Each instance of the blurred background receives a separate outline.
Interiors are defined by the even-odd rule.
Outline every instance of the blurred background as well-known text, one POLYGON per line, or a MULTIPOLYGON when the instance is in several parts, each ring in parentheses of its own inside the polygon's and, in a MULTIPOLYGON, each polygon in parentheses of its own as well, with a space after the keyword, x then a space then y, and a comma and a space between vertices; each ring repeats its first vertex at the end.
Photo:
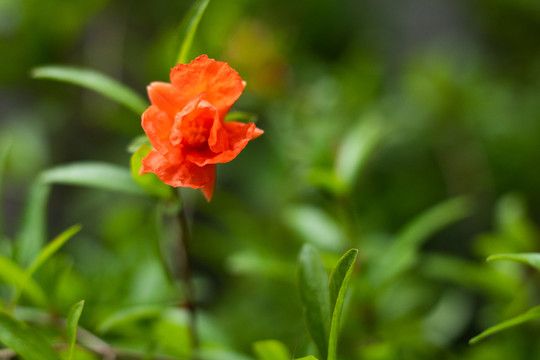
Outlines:
MULTIPOLYGON (((399 2, 386 0, 272 0, 212 0, 201 22, 191 53, 193 58, 202 53, 231 65, 249 85, 233 109, 255 113, 264 135, 252 143, 231 163, 218 166, 217 188, 211 204, 197 191, 183 190, 191 220, 193 268, 206 339, 241 356, 253 356, 251 345, 258 340, 273 338, 283 341, 300 356, 310 350, 296 285, 296 258, 303 243, 311 243, 321 250, 329 267, 350 247, 360 251, 340 346, 341 359, 530 359, 539 352, 539 323, 524 324, 471 347, 467 340, 491 325, 519 314, 539 303, 539 277, 524 265, 484 261, 491 253, 538 252, 540 104, 540 2, 533 0, 408 0, 399 2)), ((77 161, 102 161, 128 167, 130 155, 125 148, 134 137, 142 134, 139 117, 102 96, 68 84, 29 78, 32 67, 49 64, 68 64, 96 69, 126 84, 142 95, 150 81, 167 81, 179 45, 179 24, 192 2, 186 1, 71 0, 0 0, 0 146, 10 143, 3 179, 3 216, 5 239, 15 238, 29 189, 38 174, 49 167, 77 161)), ((168 354, 180 350, 161 342, 164 326, 147 327, 157 321, 150 316, 137 317, 111 328, 103 325, 117 310, 171 301, 173 292, 156 253, 155 200, 70 186, 54 186, 47 208, 50 238, 75 222, 83 224, 83 229, 40 275, 61 314, 79 299, 86 299, 82 325, 117 343, 146 349, 153 340, 168 354)), ((10 241, 5 241, 3 253, 9 253, 10 241)))

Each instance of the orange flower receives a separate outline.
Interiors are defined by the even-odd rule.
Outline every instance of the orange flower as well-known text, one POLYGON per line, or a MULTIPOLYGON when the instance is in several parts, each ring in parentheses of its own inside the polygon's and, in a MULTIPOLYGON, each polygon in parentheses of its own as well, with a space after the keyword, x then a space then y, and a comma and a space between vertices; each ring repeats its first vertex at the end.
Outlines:
POLYGON ((230 68, 228 64, 210 59, 205 55, 201 55, 189 64, 179 64, 171 70, 170 77, 171 83, 152 82, 147 89, 152 105, 142 114, 142 126, 154 149, 142 161, 141 173, 155 173, 164 183, 176 187, 185 187, 200 188, 209 202, 215 185, 215 164, 228 162, 235 158, 250 140, 260 136, 263 132, 252 123, 248 124, 237 122, 224 122, 225 115, 244 90, 245 84, 236 71, 230 68))

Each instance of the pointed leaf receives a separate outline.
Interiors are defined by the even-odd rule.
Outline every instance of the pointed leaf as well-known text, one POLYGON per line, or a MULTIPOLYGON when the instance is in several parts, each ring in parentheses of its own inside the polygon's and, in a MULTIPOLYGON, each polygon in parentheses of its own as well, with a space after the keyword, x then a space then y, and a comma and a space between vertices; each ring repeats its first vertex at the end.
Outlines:
MULTIPOLYGON (((11 148, 12 140, 8 138, 8 140, 0 143, 0 203, 3 198, 3 186, 4 173, 7 163, 8 156, 10 148, 11 148)), ((4 234, 3 225, 3 214, 2 207, 0 207, 0 236, 4 234)))
POLYGON ((130 161, 131 169, 131 173, 134 180, 150 194, 162 198, 167 199, 172 197, 172 187, 165 184, 153 173, 139 174, 142 165, 141 160, 153 149, 148 145, 141 145, 133 154, 130 161))
POLYGON ((351 249, 343 255, 334 268, 330 276, 329 289, 331 318, 331 322, 328 349, 328 360, 333 360, 337 359, 337 343, 340 326, 341 314, 350 279, 358 253, 358 249, 351 249))
POLYGON ((54 239, 46 246, 42 250, 30 265, 25 272, 22 284, 17 290, 17 292, 13 301, 13 307, 17 304, 19 297, 29 280, 37 269, 55 253, 56 253, 61 246, 81 229, 81 225, 74 225, 63 232, 54 239))
POLYGON ((328 277, 321 258, 317 250, 313 247, 309 245, 304 245, 299 256, 299 289, 302 302, 304 307, 307 326, 310 334, 319 352, 319 355, 325 359, 328 350, 329 326, 330 322, 329 303, 328 277))
POLYGON ((470 344, 474 344, 487 337, 493 334, 509 328, 529 321, 535 319, 540 318, 540 306, 536 306, 523 314, 520 315, 496 325, 489 328, 469 341, 470 344))
POLYGON ((67 319, 67 333, 69 341, 70 346, 69 355, 69 360, 73 360, 74 358, 76 342, 78 325, 79 321, 84 305, 84 300, 81 300, 73 305, 70 309, 67 319))
POLYGON ((14 248, 14 253, 16 261, 22 266, 26 267, 32 259, 36 257, 46 240, 46 215, 47 202, 51 189, 50 185, 41 182, 38 178, 32 185, 27 199, 22 222, 14 248))
POLYGON ((15 246, 15 257, 18 263, 24 266, 28 265, 31 260, 35 258, 46 241, 46 207, 52 184, 77 185, 131 194, 148 196, 146 192, 133 179, 128 169, 107 163, 95 162, 79 162, 44 170, 32 185, 24 213, 21 228, 15 246))
POLYGON ((17 292, 21 292, 27 295, 30 300, 37 305, 43 307, 47 305, 47 300, 44 290, 32 279, 26 279, 26 271, 16 263, 10 259, 2 256, 0 256, 0 280, 5 283, 14 286, 17 292), (25 286, 22 285, 26 282, 25 286))
POLYGON ((515 253, 513 254, 498 254, 492 255, 488 257, 487 261, 504 260, 513 261, 532 266, 538 270, 540 270, 540 253, 515 253))
POLYGON ((81 225, 73 225, 60 234, 49 243, 43 249, 37 257, 31 264, 26 271, 27 277, 30 278, 38 268, 54 254, 73 236, 81 230, 81 225))
POLYGON ((48 183, 83 186, 139 195, 146 195, 146 192, 137 185, 133 179, 128 169, 112 164, 97 162, 79 162, 48 169, 41 174, 40 178, 44 183, 48 183))
POLYGON ((262 341, 254 342, 254 350, 256 355, 259 360, 290 360, 289 350, 282 342, 275 340, 266 340, 262 341))
POLYGON ((385 134, 379 114, 369 114, 361 119, 348 133, 343 140, 337 154, 335 165, 335 172, 340 182, 349 188, 354 184, 356 179, 370 159, 373 153, 381 143, 385 134))
POLYGON ((60 357, 54 352, 52 348, 42 336, 25 324, 12 318, 6 314, 0 312, 0 341, 19 355, 26 360, 60 360, 60 357))
POLYGON ((67 66, 45 66, 32 69, 32 76, 36 78, 57 80, 81 86, 95 91, 123 105, 138 115, 142 114, 148 106, 148 102, 139 95, 124 85, 103 74, 93 70, 83 68, 79 68, 67 66))
POLYGON ((416 261, 418 250, 422 243, 435 233, 447 226, 470 215, 472 208, 470 201, 464 197, 458 197, 436 205, 420 215, 408 224, 395 239, 386 252, 377 260, 377 264, 370 276, 377 285, 385 282, 405 271, 411 267, 416 261))
POLYGON ((181 29, 181 37, 182 41, 176 62, 184 64, 188 62, 189 56, 189 52, 191 48, 196 31, 198 27, 200 21, 209 3, 209 0, 197 0, 192 6, 189 11, 184 18, 182 22, 181 29))
POLYGON ((128 308, 124 308, 112 314, 105 319, 101 323, 98 327, 98 332, 102 334, 106 333, 111 329, 117 326, 124 324, 128 324, 137 321, 141 319, 151 319, 156 318, 163 312, 163 307, 154 305, 142 305, 128 308))

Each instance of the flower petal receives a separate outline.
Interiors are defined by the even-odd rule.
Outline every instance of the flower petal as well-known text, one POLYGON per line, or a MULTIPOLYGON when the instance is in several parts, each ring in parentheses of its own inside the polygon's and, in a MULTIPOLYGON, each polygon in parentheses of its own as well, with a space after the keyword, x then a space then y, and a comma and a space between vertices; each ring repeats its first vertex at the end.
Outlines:
POLYGON ((203 192, 207 198, 211 198, 215 181, 215 165, 198 166, 189 162, 184 162, 177 164, 170 163, 165 157, 153 149, 142 161, 142 167, 139 174, 150 173, 154 173, 166 184, 176 187, 181 187, 202 188, 203 192))
POLYGON ((228 135, 229 148, 221 153, 216 154, 210 151, 200 152, 188 152, 185 154, 186 160, 194 163, 200 166, 204 166, 209 164, 224 163, 231 161, 240 153, 250 140, 261 135, 263 131, 259 129, 252 123, 247 124, 239 122, 227 122, 223 124, 223 128, 227 131, 228 135))
POLYGON ((156 106, 161 110, 165 112, 173 119, 176 113, 182 110, 189 101, 191 99, 169 83, 159 82, 152 82, 147 88, 147 90, 151 103, 156 106))
POLYGON ((245 85, 238 73, 234 70, 226 63, 209 59, 207 55, 201 55, 195 59, 189 64, 179 64, 171 70, 170 78, 172 85, 176 88, 181 90, 184 96, 193 98, 204 91, 207 95, 207 100, 218 109, 221 115, 225 115, 234 102, 238 99, 244 89, 245 85))
POLYGON ((173 150, 169 140, 171 129, 173 122, 169 116, 155 105, 151 105, 142 115, 142 126, 150 141, 155 150, 156 150, 166 157, 173 150))

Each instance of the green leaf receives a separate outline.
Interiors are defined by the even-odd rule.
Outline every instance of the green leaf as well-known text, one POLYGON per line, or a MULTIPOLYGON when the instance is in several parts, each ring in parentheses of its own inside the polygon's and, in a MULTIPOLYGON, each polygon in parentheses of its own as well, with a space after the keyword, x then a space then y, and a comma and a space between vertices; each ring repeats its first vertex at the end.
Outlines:
POLYGON ((345 253, 335 266, 330 276, 329 289, 331 320, 329 340, 328 351, 328 360, 333 360, 337 359, 337 343, 340 326, 341 315, 346 293, 348 289, 350 279, 358 253, 358 249, 351 249, 345 253))
MULTIPOLYGON (((4 174, 10 149, 11 148, 12 140, 8 138, 8 140, 0 143, 0 203, 3 198, 3 184, 4 174)), ((4 234, 3 225, 3 214, 2 207, 0 207, 0 238, 4 234)))
POLYGON ((143 145, 148 145, 150 146, 151 144, 147 136, 148 135, 139 135, 131 140, 127 147, 127 151, 132 154, 136 151, 143 145))
POLYGON ((304 307, 307 326, 310 334, 321 356, 325 359, 328 351, 329 327, 330 322, 329 301, 328 276, 318 251, 313 247, 309 245, 304 245, 299 256, 299 289, 302 302, 304 307))
POLYGON ((225 122, 229 122, 233 121, 236 122, 249 123, 253 123, 257 122, 258 118, 255 114, 245 112, 233 111, 234 112, 229 112, 226 116, 224 120, 225 122))
POLYGON ((42 250, 30 265, 25 272, 23 281, 17 292, 13 301, 13 305, 14 307, 17 303, 20 295, 25 286, 28 281, 39 267, 53 255, 63 245, 75 234, 80 231, 81 227, 80 225, 74 225, 63 232, 54 239, 46 246, 42 250))
POLYGON ((311 355, 308 356, 300 358, 295 359, 297 360, 318 360, 317 358, 311 355))
POLYGON ((146 195, 146 192, 137 185, 133 179, 128 169, 115 165, 99 162, 78 162, 49 169, 40 174, 41 181, 45 183, 83 186, 138 195, 146 195))
POLYGON ((141 306, 137 306, 128 308, 124 308, 112 314, 104 320, 101 323, 98 327, 98 332, 103 334, 118 326, 125 324, 129 324, 142 319, 148 319, 157 318, 161 314, 163 310, 163 306, 151 305, 145 305, 141 306))
POLYGON ((138 115, 142 114, 148 106, 148 102, 132 90, 120 83, 103 74, 93 70, 83 68, 79 68, 67 66, 45 66, 32 69, 32 76, 35 78, 57 80, 81 86, 95 91, 123 105, 138 115))
POLYGON ((344 138, 338 151, 335 166, 335 172, 339 181, 349 189, 355 183, 357 178, 368 162, 374 152, 382 142, 385 132, 382 126, 383 123, 379 114, 370 114, 360 119, 356 126, 351 129, 344 138))
POLYGON ((55 238, 42 250, 26 271, 27 278, 33 277, 32 276, 38 268, 54 254, 74 235, 81 230, 81 225, 73 225, 55 238))
POLYGON ((23 216, 22 224, 17 237, 14 248, 14 253, 16 261, 22 266, 26 267, 30 262, 39 252, 45 243, 46 239, 46 216, 47 202, 51 189, 49 184, 42 183, 38 178, 31 186, 23 216))
POLYGON ((74 358, 76 342, 78 325, 84 305, 84 300, 81 300, 73 305, 70 309, 68 314, 67 321, 67 333, 69 341, 70 346, 69 355, 69 360, 73 360, 74 358))
POLYGON ((130 160, 131 170, 131 174, 134 180, 144 189, 150 194, 160 198, 169 199, 173 196, 172 188, 162 182, 155 174, 149 173, 140 175, 139 172, 142 166, 141 160, 153 149, 148 145, 141 145, 138 150, 134 152, 130 160))
POLYGON ((492 255, 487 258, 487 261, 504 260, 513 261, 532 266, 538 270, 540 270, 540 253, 515 253, 513 254, 498 254, 492 255))
POLYGON ((374 283, 381 284, 405 271, 415 264, 418 255, 418 251, 423 242, 438 231, 449 225, 470 215, 472 211, 472 206, 469 200, 464 197, 457 197, 436 205, 420 215, 408 224, 396 237, 386 252, 377 260, 377 264, 369 275, 374 283))
POLYGON ((24 213, 21 228, 15 246, 15 257, 18 263, 25 267, 37 255, 44 244, 46 239, 46 211, 48 198, 53 184, 75 185, 114 191, 131 194, 148 196, 147 192, 134 181, 129 170, 120 166, 99 162, 79 162, 44 170, 32 185, 24 213))
POLYGON ((0 256, 0 280, 7 284, 14 286, 17 292, 21 292, 27 295, 30 300, 37 305, 43 307, 47 305, 47 300, 44 290, 32 279, 26 279, 26 271, 16 263, 10 259, 2 256, 0 256), (22 285, 26 282, 25 286, 22 285))
POLYGON ((319 208, 309 205, 295 205, 286 209, 284 213, 284 220, 287 224, 293 230, 306 242, 328 251, 340 251, 345 245, 346 236, 343 232, 343 230, 335 220, 328 214, 319 208))
POLYGON ((255 342, 253 346, 256 355, 259 360, 290 360, 290 356, 288 348, 281 342, 276 340, 265 340, 255 342))
POLYGON ((182 42, 178 54, 176 62, 179 63, 185 64, 189 58, 189 52, 191 48, 196 31, 198 27, 200 21, 208 5, 210 0, 197 0, 190 9, 184 18, 182 22, 181 29, 181 36, 182 42))
POLYGON ((509 328, 529 321, 540 317, 540 306, 537 306, 525 312, 525 313, 503 322, 489 328, 469 341, 470 344, 474 344, 487 337, 493 334, 509 328))
POLYGON ((185 309, 173 308, 166 308, 161 314, 160 318, 154 323, 152 331, 156 343, 165 353, 170 354, 182 359, 189 359, 192 351, 192 332, 190 328, 190 314, 185 309))
POLYGON ((27 360, 60 360, 60 357, 54 352, 52 348, 42 336, 25 324, 12 318, 6 314, 0 312, 0 341, 23 358, 27 360))

